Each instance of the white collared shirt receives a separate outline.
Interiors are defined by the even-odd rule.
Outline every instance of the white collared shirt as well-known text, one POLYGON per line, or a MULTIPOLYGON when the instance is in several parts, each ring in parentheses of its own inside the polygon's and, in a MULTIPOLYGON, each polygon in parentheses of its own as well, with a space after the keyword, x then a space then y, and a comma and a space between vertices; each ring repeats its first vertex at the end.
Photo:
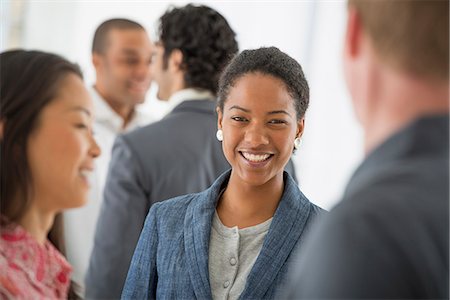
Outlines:
POLYGON ((99 214, 103 197, 103 190, 105 185, 112 149, 116 136, 121 133, 128 132, 138 127, 146 125, 155 120, 153 118, 136 109, 132 118, 124 129, 123 127, 124 121, 107 103, 93 87, 88 88, 93 101, 94 113, 94 126, 93 124, 94 137, 102 152, 100 156, 95 160, 95 169, 91 176, 90 180, 91 188, 89 194, 89 201, 83 207, 67 211, 64 214, 67 257, 73 268, 73 279, 79 284, 84 286, 84 278, 88 267, 90 255, 93 245, 96 224, 99 214))
POLYGON ((121 133, 127 132, 138 127, 143 126, 152 122, 151 117, 145 114, 138 109, 135 110, 133 115, 131 119, 127 124, 126 128, 123 128, 124 121, 121 116, 116 113, 100 95, 94 87, 90 87, 89 91, 93 100, 94 109, 95 115, 95 122, 94 126, 98 126, 100 125, 106 129, 108 133, 115 136, 121 133))

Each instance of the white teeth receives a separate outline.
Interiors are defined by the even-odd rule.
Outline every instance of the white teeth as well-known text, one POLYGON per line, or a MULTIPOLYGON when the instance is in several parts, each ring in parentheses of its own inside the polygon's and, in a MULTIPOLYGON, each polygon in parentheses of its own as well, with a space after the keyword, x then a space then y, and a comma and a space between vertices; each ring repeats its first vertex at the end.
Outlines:
POLYGON ((244 158, 252 162, 260 162, 265 160, 269 158, 270 156, 270 154, 263 154, 259 155, 243 152, 242 151, 242 156, 243 154, 244 158))

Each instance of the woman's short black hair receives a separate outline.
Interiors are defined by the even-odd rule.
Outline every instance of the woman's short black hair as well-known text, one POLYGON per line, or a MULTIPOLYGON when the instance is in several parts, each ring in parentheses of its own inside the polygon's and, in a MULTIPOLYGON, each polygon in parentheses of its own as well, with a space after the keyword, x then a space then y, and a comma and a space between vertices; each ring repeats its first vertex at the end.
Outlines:
POLYGON ((281 51, 275 47, 262 48, 244 51, 234 58, 225 69, 221 77, 219 82, 218 103, 218 107, 223 111, 224 104, 228 96, 231 87, 233 87, 237 80, 243 76, 250 73, 259 73, 272 76, 281 80, 285 85, 288 92, 294 100, 294 104, 297 114, 297 119, 303 118, 308 107, 309 103, 309 86, 299 63, 294 59, 281 51))
POLYGON ((172 7, 160 18, 159 31, 159 41, 164 48, 163 67, 166 68, 169 57, 173 50, 178 49, 182 52, 183 56, 182 66, 184 73, 184 78, 186 87, 206 89, 216 94, 218 87, 218 82, 221 72, 230 60, 238 51, 238 45, 235 38, 235 34, 224 17, 212 8, 202 5, 196 6, 190 4, 179 8, 172 7))

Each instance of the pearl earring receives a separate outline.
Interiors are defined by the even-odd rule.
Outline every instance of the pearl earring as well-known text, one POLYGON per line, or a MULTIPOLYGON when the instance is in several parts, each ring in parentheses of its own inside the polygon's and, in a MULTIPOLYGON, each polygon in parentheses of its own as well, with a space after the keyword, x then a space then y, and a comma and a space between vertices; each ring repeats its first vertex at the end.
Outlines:
POLYGON ((218 129, 216 133, 216 137, 218 141, 223 141, 223 131, 220 129, 218 129))
POLYGON ((296 139, 295 137, 294 144, 294 148, 297 150, 300 148, 301 140, 298 136, 296 139))

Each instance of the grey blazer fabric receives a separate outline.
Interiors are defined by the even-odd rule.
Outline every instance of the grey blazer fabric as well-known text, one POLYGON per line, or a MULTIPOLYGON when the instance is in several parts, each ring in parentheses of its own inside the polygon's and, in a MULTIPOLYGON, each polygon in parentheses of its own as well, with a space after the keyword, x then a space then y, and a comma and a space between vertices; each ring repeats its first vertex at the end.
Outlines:
MULTIPOLYGON (((152 207, 146 221, 137 246, 130 268, 121 299, 212 299, 209 281, 208 262, 208 249, 213 216, 221 189, 225 187, 232 171, 228 171, 218 178, 208 190, 200 193, 182 196, 156 204, 152 207)), ((287 271, 291 263, 293 252, 302 246, 304 236, 321 210, 313 204, 300 192, 295 181, 285 171, 284 176, 285 187, 284 191, 259 255, 248 277, 245 288, 241 295, 240 299, 267 299, 274 298, 276 290, 284 283, 287 271)))
MULTIPOLYGON (((114 145, 104 192, 104 197, 96 229, 94 245, 86 278, 86 298, 109 299, 116 299, 120 297, 133 253, 149 209, 154 203, 185 194, 199 192, 209 187, 217 177, 230 167, 223 154, 221 143, 217 141, 215 134, 217 129, 216 102, 212 100, 189 100, 181 103, 170 113, 160 121, 118 137, 114 145)), ((291 160, 286 170, 296 178, 291 160)))

